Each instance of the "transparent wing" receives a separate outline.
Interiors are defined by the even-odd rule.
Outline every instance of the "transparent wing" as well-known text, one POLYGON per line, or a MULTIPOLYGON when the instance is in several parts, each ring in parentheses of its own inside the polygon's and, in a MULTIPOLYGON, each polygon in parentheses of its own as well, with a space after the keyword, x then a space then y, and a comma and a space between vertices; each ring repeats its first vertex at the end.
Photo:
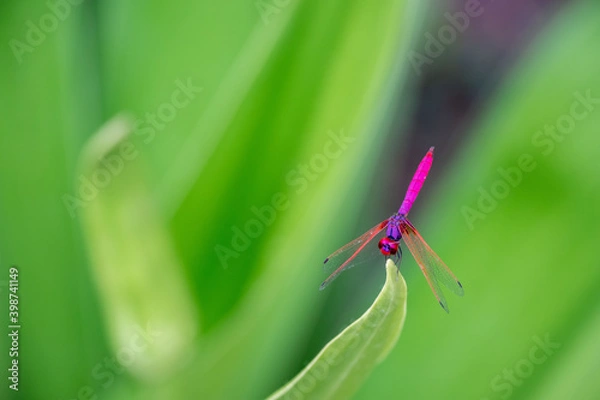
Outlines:
POLYGON ((447 313, 449 310, 445 298, 439 284, 440 282, 458 296, 463 296, 464 292, 462 285, 446 265, 427 244, 412 224, 407 219, 403 219, 400 223, 400 229, 402 234, 402 238, 420 267, 434 294, 442 307, 447 313))
POLYGON ((387 227, 388 220, 386 219, 359 237, 342 247, 325 259, 324 264, 324 269, 327 273, 333 271, 327 279, 320 286, 321 291, 328 285, 343 271, 352 267, 363 263, 371 259, 379 252, 377 246, 373 246, 366 252, 361 251, 366 247, 368 243, 387 227))

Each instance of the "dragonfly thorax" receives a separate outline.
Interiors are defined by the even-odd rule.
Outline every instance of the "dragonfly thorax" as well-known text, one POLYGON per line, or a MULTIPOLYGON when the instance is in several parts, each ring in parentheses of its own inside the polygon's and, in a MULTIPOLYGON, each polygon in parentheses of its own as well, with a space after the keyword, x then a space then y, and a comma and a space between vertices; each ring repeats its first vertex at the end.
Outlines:
POLYGON ((399 214, 394 214, 391 218, 390 216, 386 232, 386 236, 392 241, 398 242, 402 237, 399 225, 402 218, 399 214))

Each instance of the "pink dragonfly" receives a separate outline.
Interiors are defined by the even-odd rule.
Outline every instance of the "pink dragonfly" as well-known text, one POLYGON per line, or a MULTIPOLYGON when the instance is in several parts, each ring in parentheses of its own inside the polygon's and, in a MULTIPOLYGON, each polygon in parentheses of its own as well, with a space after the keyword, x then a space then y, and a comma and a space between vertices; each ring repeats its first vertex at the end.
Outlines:
POLYGON ((402 253, 398 243, 403 239, 419 266, 439 303, 445 311, 450 312, 439 284, 440 282, 460 297, 465 293, 461 284, 447 266, 427 244, 409 220, 407 216, 422 187, 432 165, 434 147, 431 147, 420 163, 410 184, 404 199, 397 213, 378 224, 361 236, 339 249, 324 260, 327 270, 333 270, 332 274, 320 285, 320 291, 329 284, 343 271, 360 263, 366 252, 362 252, 372 240, 385 229, 386 234, 378 243, 379 250, 386 258, 396 255, 399 259, 402 253))

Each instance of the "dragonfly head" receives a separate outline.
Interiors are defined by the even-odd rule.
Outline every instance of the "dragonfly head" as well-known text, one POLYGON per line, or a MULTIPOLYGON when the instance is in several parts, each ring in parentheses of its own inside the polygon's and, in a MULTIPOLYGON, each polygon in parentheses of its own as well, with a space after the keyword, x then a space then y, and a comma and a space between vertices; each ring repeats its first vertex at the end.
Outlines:
POLYGON ((391 240, 391 239, 387 237, 383 237, 379 242, 378 246, 382 254, 385 256, 395 255, 397 253, 398 249, 398 241, 391 240))

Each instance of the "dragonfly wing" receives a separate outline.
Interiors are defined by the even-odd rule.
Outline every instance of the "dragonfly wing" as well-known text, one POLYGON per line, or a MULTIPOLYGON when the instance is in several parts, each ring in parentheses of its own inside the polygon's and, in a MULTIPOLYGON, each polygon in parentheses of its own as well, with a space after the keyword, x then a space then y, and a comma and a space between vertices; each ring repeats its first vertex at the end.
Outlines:
POLYGON ((325 281, 320 285, 320 290, 322 290, 328 285, 342 272, 365 261, 369 258, 373 258, 368 255, 361 260, 357 257, 369 242, 387 227, 389 221, 386 219, 359 237, 342 247, 325 259, 324 264, 324 269, 327 271, 333 271, 325 281))
POLYGON ((450 312, 439 284, 440 282, 458 296, 463 296, 464 292, 462 285, 446 265, 432 249, 430 248, 416 229, 406 218, 400 224, 400 229, 402 234, 402 238, 420 267, 437 299, 446 312, 450 312))

